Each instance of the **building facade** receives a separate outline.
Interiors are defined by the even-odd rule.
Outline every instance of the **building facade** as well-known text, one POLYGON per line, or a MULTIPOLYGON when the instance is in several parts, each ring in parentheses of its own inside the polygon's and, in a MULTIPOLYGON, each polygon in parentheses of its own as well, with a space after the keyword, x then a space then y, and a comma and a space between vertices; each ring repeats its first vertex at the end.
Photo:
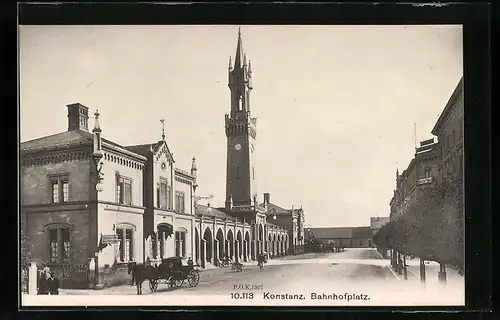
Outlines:
POLYGON ((420 147, 416 148, 415 156, 411 161, 407 169, 402 174, 396 173, 396 188, 390 203, 391 210, 390 219, 394 220, 404 215, 410 203, 418 197, 418 190, 422 187, 433 185, 448 175, 453 174, 463 177, 463 132, 464 120, 463 97, 463 76, 451 96, 448 102, 432 130, 432 134, 438 137, 436 143, 434 138, 421 142, 420 147))
POLYGON ((252 72, 251 62, 247 58, 243 48, 241 31, 238 35, 234 64, 230 57, 228 71, 228 86, 230 90, 230 111, 224 118, 227 143, 226 199, 224 208, 212 208, 208 206, 196 205, 195 240, 196 245, 195 256, 202 266, 208 264, 217 264, 226 254, 234 260, 243 261, 256 260, 258 253, 266 252, 270 257, 288 254, 299 253, 298 244, 302 243, 304 214, 302 208, 298 210, 286 210, 276 206, 267 201, 259 204, 257 200, 258 195, 257 184, 257 167, 255 161, 257 134, 257 118, 252 116, 251 110, 252 72))
POLYGON ((440 153, 439 144, 433 138, 420 142, 420 146, 415 149, 415 155, 406 169, 400 175, 398 169, 396 173, 396 188, 393 192, 393 197, 390 202, 391 211, 390 212, 390 220, 395 220, 405 215, 408 209, 418 198, 422 189, 434 185, 439 174, 440 153))
POLYGON ((390 217, 380 217, 376 216, 378 217, 370 217, 370 226, 372 229, 374 234, 381 228, 386 224, 390 222, 390 217))
POLYGON ((372 243, 373 233, 371 227, 327 227, 323 228, 308 228, 309 237, 316 239, 321 244, 332 244, 336 247, 353 248, 368 248, 372 247, 372 243))
POLYGON ((193 156, 190 172, 178 168, 163 133, 161 140, 147 144, 125 146, 103 138, 99 122, 99 112, 95 113, 94 130, 89 131, 89 109, 79 103, 68 105, 68 131, 20 143, 21 223, 33 260, 40 266, 47 265, 59 275, 62 287, 100 287, 130 282, 126 264, 133 261, 140 263, 157 263, 163 258, 172 256, 191 257, 202 266, 215 265, 225 256, 240 261, 256 260, 259 253, 266 252, 272 257, 300 253, 304 236, 304 209, 284 209, 270 203, 268 193, 261 205, 257 200, 256 167, 254 157, 256 142, 256 119, 250 113, 250 99, 252 71, 243 51, 241 33, 239 32, 234 66, 230 60, 229 83, 231 98, 230 114, 225 115, 225 127, 227 142, 226 202, 224 208, 199 205, 197 201, 208 197, 196 196, 197 180, 196 160, 193 156))
MULTIPOLYGON (((195 220, 194 195, 196 184, 195 170, 188 172, 175 167, 175 161, 163 134, 160 141, 148 144, 130 146, 126 149, 141 155, 147 159, 143 172, 143 200, 145 211, 143 219, 143 230, 145 241, 144 261, 159 261, 163 258, 174 256, 186 257, 193 257, 193 249, 195 238, 195 220)), ((193 157, 193 167, 195 160, 193 157)))
POLYGON ((440 154, 439 177, 440 179, 451 174, 455 174, 463 178, 464 170, 463 166, 464 162, 463 148, 464 126, 463 76, 451 96, 448 102, 432 130, 432 134, 438 137, 440 144, 440 154))
POLYGON ((96 126, 91 134, 88 129, 88 108, 80 104, 68 105, 68 131, 21 143, 21 218, 27 237, 27 246, 37 264, 50 266, 52 270, 58 272, 64 286, 74 286, 85 285, 89 275, 88 268, 93 267, 100 271, 104 280, 112 282, 123 274, 120 266, 132 260, 143 261, 143 216, 144 212, 142 176, 146 158, 131 152, 118 144, 102 138, 96 112, 96 126), (105 175, 110 178, 98 182, 98 175, 105 175))
MULTIPOLYGON (((463 97, 463 76, 456 87, 431 132, 436 136, 438 141, 434 143, 434 138, 422 142, 416 150, 415 156, 406 170, 400 175, 396 173, 396 189, 390 203, 391 210, 390 221, 396 220, 404 216, 412 202, 418 200, 419 192, 423 188, 430 186, 435 186, 451 175, 455 177, 460 177, 459 181, 463 182, 463 165, 464 161, 463 154, 463 132, 464 120, 463 97)), ((458 228, 453 229, 453 226, 447 226, 455 232, 459 232, 458 228)), ((460 234, 454 234, 453 238, 458 239, 460 234)), ((395 259, 397 252, 393 252, 393 259, 395 259)))

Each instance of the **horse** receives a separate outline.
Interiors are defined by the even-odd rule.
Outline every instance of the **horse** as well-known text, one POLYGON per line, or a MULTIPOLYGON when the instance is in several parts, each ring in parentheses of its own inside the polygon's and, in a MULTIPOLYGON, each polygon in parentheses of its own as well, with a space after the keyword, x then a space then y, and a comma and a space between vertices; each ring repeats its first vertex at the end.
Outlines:
POLYGON ((128 262, 128 274, 132 276, 132 285, 136 284, 137 290, 137 295, 142 295, 142 284, 146 279, 149 281, 154 280, 156 277, 157 271, 155 267, 151 266, 145 266, 141 264, 137 264, 136 262, 128 262))
POLYGON ((233 262, 231 266, 232 266, 232 271, 235 272, 242 272, 243 266, 244 265, 238 262, 233 262))

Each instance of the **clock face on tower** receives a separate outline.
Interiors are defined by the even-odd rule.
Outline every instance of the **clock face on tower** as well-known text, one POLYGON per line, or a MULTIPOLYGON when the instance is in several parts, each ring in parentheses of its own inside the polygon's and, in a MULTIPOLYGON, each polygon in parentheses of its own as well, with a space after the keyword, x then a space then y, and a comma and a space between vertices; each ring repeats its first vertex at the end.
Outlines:
POLYGON ((242 148, 241 144, 236 144, 235 146, 235 150, 237 150, 237 151, 241 150, 241 146, 242 148))

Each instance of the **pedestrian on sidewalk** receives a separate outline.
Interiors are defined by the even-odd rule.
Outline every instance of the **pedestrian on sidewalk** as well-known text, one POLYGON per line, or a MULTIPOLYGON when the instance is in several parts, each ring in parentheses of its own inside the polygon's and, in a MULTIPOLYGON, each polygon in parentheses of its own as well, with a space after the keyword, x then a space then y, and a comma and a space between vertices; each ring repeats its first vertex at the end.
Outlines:
POLYGON ((401 274, 402 274, 403 268, 403 261, 400 255, 398 258, 398 273, 401 274))
POLYGON ((54 272, 50 272, 50 277, 51 278, 47 279, 47 283, 48 293, 51 295, 59 295, 59 288, 60 286, 59 279, 56 277, 54 272))
POLYGON ((45 268, 41 270, 41 271, 38 278, 38 287, 37 294, 40 295, 47 295, 48 293, 47 283, 49 275, 48 276, 47 269, 49 268, 45 268))

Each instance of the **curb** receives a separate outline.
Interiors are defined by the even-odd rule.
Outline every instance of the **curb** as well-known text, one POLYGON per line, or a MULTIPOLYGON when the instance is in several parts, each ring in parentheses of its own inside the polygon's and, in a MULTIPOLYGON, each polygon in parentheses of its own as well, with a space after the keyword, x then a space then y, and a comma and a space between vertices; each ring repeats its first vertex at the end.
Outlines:
POLYGON ((401 280, 401 279, 396 273, 390 265, 389 264, 387 265, 386 266, 397 280, 401 280))
POLYGON ((419 276, 409 268, 407 268, 407 272, 408 271, 412 274, 418 279, 420 280, 420 276, 419 276))
POLYGON ((382 256, 378 251, 379 250, 375 250, 375 251, 377 254, 379 258, 379 259, 384 260, 385 260, 382 256))

